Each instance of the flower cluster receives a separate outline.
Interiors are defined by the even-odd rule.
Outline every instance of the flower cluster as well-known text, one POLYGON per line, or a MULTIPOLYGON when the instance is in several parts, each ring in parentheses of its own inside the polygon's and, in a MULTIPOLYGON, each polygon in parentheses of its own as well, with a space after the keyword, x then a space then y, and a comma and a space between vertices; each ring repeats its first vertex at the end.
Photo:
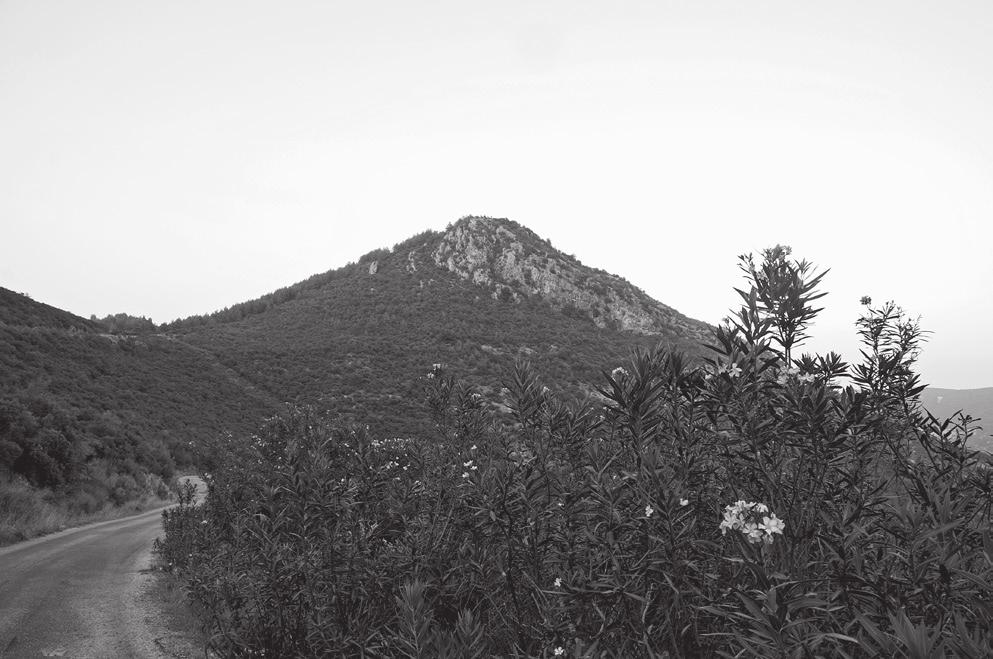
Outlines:
POLYGON ((781 372, 776 381, 781 385, 785 385, 789 382, 791 378, 796 378, 801 383, 812 383, 816 378, 816 376, 812 374, 801 374, 800 369, 793 367, 785 370, 781 372))
POLYGON ((718 363, 712 368, 708 368, 705 376, 705 380, 709 380, 714 376, 719 376, 723 374, 727 374, 731 378, 741 377, 742 369, 736 364, 731 363, 725 364, 718 363))
POLYGON ((765 504, 740 500, 733 504, 726 506, 720 528, 723 536, 728 530, 739 531, 752 543, 763 542, 770 545, 773 541, 773 535, 777 533, 781 535, 785 526, 784 522, 771 513, 765 504))

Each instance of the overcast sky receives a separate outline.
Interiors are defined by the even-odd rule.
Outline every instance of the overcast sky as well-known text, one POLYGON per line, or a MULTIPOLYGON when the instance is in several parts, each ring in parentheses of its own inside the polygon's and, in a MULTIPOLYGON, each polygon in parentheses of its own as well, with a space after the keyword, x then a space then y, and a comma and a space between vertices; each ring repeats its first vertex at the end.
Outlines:
POLYGON ((920 362, 927 383, 954 388, 993 386, 993 231, 993 2, 703 2, 329 2, 0 0, 0 285, 86 317, 123 311, 163 321, 222 308, 355 260, 364 253, 473 214, 507 217, 526 225, 584 263, 616 273, 689 316, 716 323, 735 302, 736 255, 782 242, 797 255, 832 269, 812 349, 857 355, 853 325, 862 295, 895 300, 934 332, 920 362))

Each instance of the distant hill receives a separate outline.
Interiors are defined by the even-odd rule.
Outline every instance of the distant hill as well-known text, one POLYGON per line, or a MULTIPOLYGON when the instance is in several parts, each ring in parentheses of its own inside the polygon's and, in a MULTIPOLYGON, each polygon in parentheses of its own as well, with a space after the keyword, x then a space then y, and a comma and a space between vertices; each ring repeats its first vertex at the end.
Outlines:
POLYGON ((993 452, 993 392, 993 387, 959 390, 952 389, 928 388, 922 393, 920 398, 923 406, 938 418, 948 418, 960 410, 976 419, 982 419, 975 424, 983 428, 973 436, 971 443, 973 447, 993 452))
POLYGON ((470 382, 488 390, 497 386, 516 358, 530 359, 546 376, 548 387, 572 391, 628 359, 631 349, 652 346, 661 341, 695 353, 709 326, 689 318, 654 300, 622 278, 585 266, 524 227, 508 220, 468 216, 441 232, 425 232, 391 248, 370 252, 355 263, 214 314, 182 320, 164 327, 172 334, 209 352, 245 379, 270 390, 280 399, 311 402, 372 426, 379 434, 415 434, 426 424, 426 411, 420 401, 421 380, 434 363, 443 363, 470 382))
POLYGON ((284 402, 308 402, 366 424, 378 435, 415 435, 428 427, 420 392, 425 374, 438 362, 490 394, 517 358, 534 361, 551 389, 590 391, 588 382, 627 360, 632 349, 663 342, 695 353, 709 328, 658 302, 622 278, 581 264, 526 228, 508 220, 468 216, 441 232, 424 232, 392 247, 368 253, 356 262, 218 312, 156 327, 143 317, 124 314, 88 320, 0 288, 0 478, 19 473, 38 485, 62 491, 85 490, 97 501, 126 499, 138 489, 145 473, 167 478, 176 466, 191 461, 190 445, 228 430, 245 437, 284 402))

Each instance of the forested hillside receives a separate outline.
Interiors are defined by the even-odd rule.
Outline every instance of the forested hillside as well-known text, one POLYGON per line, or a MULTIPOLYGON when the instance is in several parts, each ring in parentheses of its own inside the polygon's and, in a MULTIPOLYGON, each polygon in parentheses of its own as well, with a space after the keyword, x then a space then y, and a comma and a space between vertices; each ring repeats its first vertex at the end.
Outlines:
MULTIPOLYGON (((217 362, 210 354, 170 336, 133 336, 99 333, 93 323, 0 288, 0 489, 17 478, 46 492, 46 501, 86 515, 106 505, 119 505, 149 494, 164 494, 163 483, 170 480, 178 466, 191 466, 191 444, 226 430, 248 431, 276 407, 269 395, 246 382, 217 362)), ((0 508, 9 523, 18 504, 10 500, 10 489, 0 491, 0 508)), ((31 497, 22 488, 18 497, 31 497)))
POLYGON ((345 420, 361 420, 377 436, 418 436, 432 428, 420 395, 425 376, 439 363, 492 396, 499 408, 501 381, 517 359, 527 359, 549 376, 549 387, 577 399, 594 393, 588 383, 625 360, 633 348, 663 344, 697 353, 707 327, 652 299, 621 278, 585 266, 513 221, 473 217, 460 220, 443 232, 425 232, 391 248, 373 251, 354 263, 213 314, 186 319, 156 328, 147 318, 122 314, 87 320, 0 288, 0 478, 21 478, 79 508, 90 509, 135 498, 193 461, 193 447, 228 430, 243 438, 284 403, 310 403, 345 420))
POLYGON ((370 425, 380 435, 411 435, 428 430, 427 415, 419 400, 420 382, 435 363, 442 363, 467 380, 491 390, 519 357, 528 359, 549 376, 550 386, 568 391, 621 362, 635 347, 651 347, 660 341, 695 352, 699 345, 691 340, 707 327, 663 306, 620 278, 584 266, 512 221, 466 217, 443 233, 423 233, 393 247, 369 253, 356 263, 210 316, 193 318, 167 325, 168 331, 216 356, 224 365, 288 401, 312 403, 370 425), (519 264, 530 257, 541 264, 517 270, 518 281, 506 276, 508 258, 519 264), (458 266, 454 271, 445 266, 454 254, 458 266), (624 331, 624 321, 643 331, 624 331), (618 307, 624 310, 616 319, 610 316, 618 307))

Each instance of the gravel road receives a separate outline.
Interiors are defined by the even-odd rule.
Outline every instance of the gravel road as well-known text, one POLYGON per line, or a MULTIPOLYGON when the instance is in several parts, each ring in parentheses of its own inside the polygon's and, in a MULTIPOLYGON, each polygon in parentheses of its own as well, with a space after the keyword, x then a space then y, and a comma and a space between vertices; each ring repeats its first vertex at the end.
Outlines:
POLYGON ((153 541, 161 532, 161 508, 131 517, 75 528, 0 549, 0 659, 44 657, 66 657, 87 659, 139 657, 143 658, 194 656, 184 649, 179 649, 149 593, 154 575, 149 573, 153 541))

